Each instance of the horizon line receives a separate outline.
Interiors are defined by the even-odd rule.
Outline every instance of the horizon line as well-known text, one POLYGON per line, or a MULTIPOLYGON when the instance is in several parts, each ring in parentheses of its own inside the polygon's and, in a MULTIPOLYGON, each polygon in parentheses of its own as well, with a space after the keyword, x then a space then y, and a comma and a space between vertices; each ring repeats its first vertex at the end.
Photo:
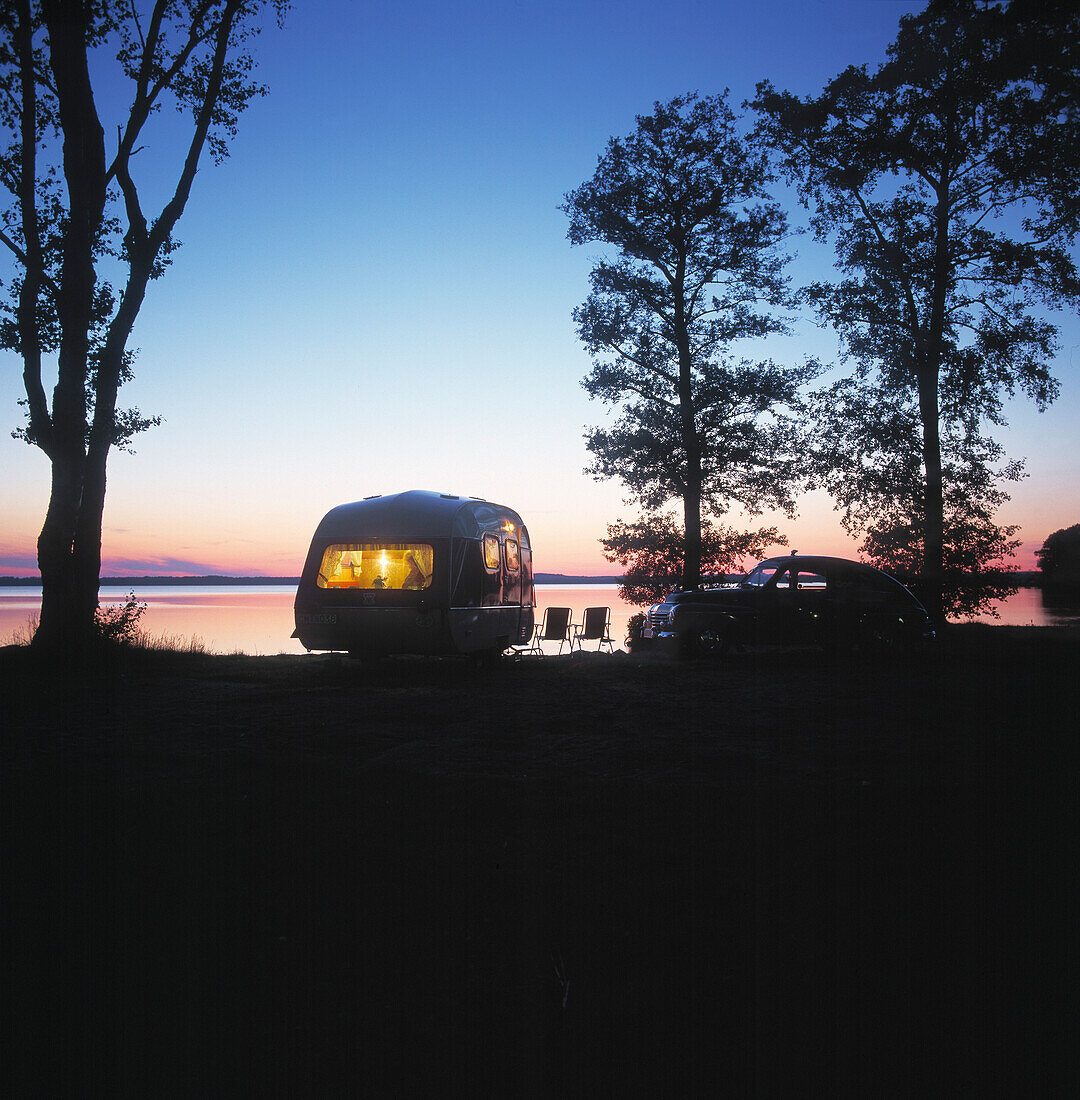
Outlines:
MULTIPOLYGON (((300 581, 300 576, 266 575, 192 574, 133 574, 118 576, 103 576, 99 578, 99 586, 113 587, 136 583, 167 584, 187 585, 229 583, 278 585, 297 585, 300 581)), ((536 572, 534 576, 534 583, 550 583, 555 580, 577 583, 618 583, 622 579, 621 575, 582 575, 546 572, 536 572)), ((33 586, 42 584, 39 574, 30 576, 0 575, 0 586, 33 586)))

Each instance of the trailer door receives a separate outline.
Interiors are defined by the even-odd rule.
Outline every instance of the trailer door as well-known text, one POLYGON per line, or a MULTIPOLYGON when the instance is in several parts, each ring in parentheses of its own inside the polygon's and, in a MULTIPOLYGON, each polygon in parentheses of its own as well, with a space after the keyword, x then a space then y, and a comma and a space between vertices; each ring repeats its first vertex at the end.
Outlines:
POLYGON ((521 539, 520 552, 520 602, 518 644, 524 644, 531 640, 533 631, 534 619, 535 594, 531 548, 526 535, 521 539))

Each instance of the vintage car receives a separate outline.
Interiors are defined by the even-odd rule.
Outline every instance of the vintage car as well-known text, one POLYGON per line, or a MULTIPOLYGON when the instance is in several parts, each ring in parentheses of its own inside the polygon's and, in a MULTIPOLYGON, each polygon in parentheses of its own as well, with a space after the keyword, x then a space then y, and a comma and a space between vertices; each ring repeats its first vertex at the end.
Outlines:
POLYGON ((839 558, 793 554, 764 560, 737 584, 673 591, 660 603, 650 608, 642 632, 643 641, 675 642, 683 653, 720 652, 734 645, 818 645, 828 648, 913 648, 934 638, 934 629, 926 610, 910 591, 886 573, 862 563, 839 558))

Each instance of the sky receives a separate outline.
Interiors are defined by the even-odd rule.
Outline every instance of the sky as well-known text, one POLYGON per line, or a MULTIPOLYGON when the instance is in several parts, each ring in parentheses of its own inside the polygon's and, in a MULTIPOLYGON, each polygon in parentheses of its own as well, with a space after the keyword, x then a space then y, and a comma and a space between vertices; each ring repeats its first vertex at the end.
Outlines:
MULTIPOLYGON (((575 334, 570 312, 585 299, 598 247, 569 245, 562 196, 590 177, 610 136, 629 134, 655 103, 685 92, 729 93, 737 107, 763 78, 800 95, 814 94, 848 64, 879 64, 902 16, 923 6, 906 0, 712 0, 531 1, 296 2, 280 31, 271 22, 255 44, 259 76, 271 90, 245 113, 224 165, 204 160, 177 234, 183 245, 164 279, 151 284, 131 342, 139 356, 120 402, 165 419, 135 440, 136 454, 112 453, 104 521, 103 574, 296 575, 320 516, 341 502, 414 488, 482 497, 517 509, 530 529, 537 571, 589 575, 617 573, 599 548, 609 522, 638 515, 619 483, 591 479, 582 433, 613 415, 579 385, 591 365, 575 334)), ((998 437, 1028 468, 998 520, 1022 525, 1021 568, 1052 531, 1080 521, 1076 426, 1080 419, 1080 322, 1062 317, 1059 400, 1041 415, 1023 401, 1009 406, 1010 426, 998 437)), ((50 473, 45 455, 8 435, 21 421, 21 365, 7 352, 0 360, 0 574, 36 574, 35 544, 47 504, 50 473)), ((802 497, 798 518, 729 516, 736 524, 776 522, 800 551, 857 556, 827 496, 802 497)), ((136 160, 136 182, 160 200, 179 163, 177 120, 164 116, 136 160)), ((809 354, 836 361, 836 340, 806 317, 768 353, 794 364, 809 354)), ((793 278, 829 277, 832 251, 800 237, 793 278)), ((107 136, 122 89, 103 64, 96 92, 107 136)), ((792 224, 805 226, 806 214, 791 200, 792 224)))

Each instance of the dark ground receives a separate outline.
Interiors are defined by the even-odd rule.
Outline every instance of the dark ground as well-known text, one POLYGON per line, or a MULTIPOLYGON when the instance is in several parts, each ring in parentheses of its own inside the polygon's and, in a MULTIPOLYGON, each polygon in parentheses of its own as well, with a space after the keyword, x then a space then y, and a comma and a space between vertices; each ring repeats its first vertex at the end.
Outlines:
POLYGON ((743 653, 720 662, 677 664, 623 654, 526 661, 487 672, 456 661, 392 660, 369 668, 335 657, 223 657, 127 652, 81 675, 39 665, 25 649, 2 650, 5 905, 12 926, 6 987, 16 1095, 45 1095, 64 1083, 78 1094, 159 1095, 455 1092, 480 1095, 886 1094, 1077 1094, 1080 639, 1068 631, 976 627, 951 629, 933 658, 911 661, 841 660, 806 651, 743 653))

